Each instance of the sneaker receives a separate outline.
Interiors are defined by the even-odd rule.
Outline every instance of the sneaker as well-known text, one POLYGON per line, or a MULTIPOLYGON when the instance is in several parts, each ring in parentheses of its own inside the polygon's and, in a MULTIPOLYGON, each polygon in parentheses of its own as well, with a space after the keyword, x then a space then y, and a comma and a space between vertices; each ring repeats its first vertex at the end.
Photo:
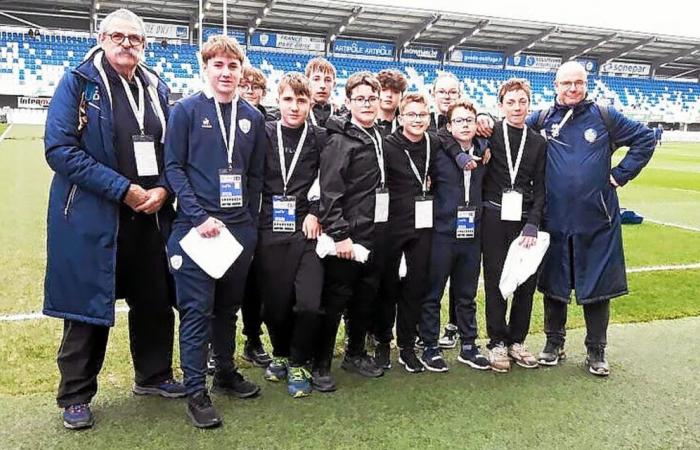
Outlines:
POLYGON ((90 428, 94 425, 94 417, 91 411, 89 403, 83 403, 81 404, 77 404, 71 405, 65 408, 63 414, 63 423, 65 428, 75 430, 90 428))
POLYGON ((391 369, 391 357, 390 344, 386 343, 377 343, 375 348, 374 359, 377 366, 383 369, 391 369))
POLYGON ((267 381, 274 382, 278 382, 283 380, 287 378, 287 371, 288 365, 287 358, 279 357, 274 357, 271 362, 268 366, 264 373, 264 377, 267 381))
POLYGON ((213 357, 213 351, 210 345, 209 347, 207 357, 207 375, 213 376, 215 372, 215 367, 216 367, 214 358, 213 357))
POLYGON ((334 392, 336 389, 336 385, 330 370, 330 361, 314 364, 312 372, 312 377, 311 381, 313 389, 320 392, 334 392))
POLYGON ((417 356, 414 349, 410 348, 411 349, 402 349, 399 354, 398 362, 404 367, 407 372, 412 373, 418 373, 423 372, 425 368, 417 356))
POLYGON ((156 395, 167 398, 181 398, 187 395, 185 387, 182 383, 172 378, 170 378, 156 385, 143 385, 135 384, 132 389, 133 393, 139 395, 156 395))
POLYGON ((504 373, 510 371, 510 360, 508 356, 508 351, 504 344, 499 344, 490 349, 489 354, 489 362, 492 370, 499 373, 504 373))
POLYGON ((290 367, 287 382, 287 388, 290 395, 294 398, 298 398, 305 397, 311 394, 311 374, 303 367, 290 367))
POLYGON ((439 339, 438 344, 440 348, 447 349, 451 349, 456 347, 457 341, 459 337, 458 329, 455 325, 451 324, 447 324, 444 331, 444 335, 439 339))
POLYGON ((564 360, 566 357, 563 344, 556 344, 548 340, 545 345, 544 349, 540 353, 538 356, 538 364, 548 366, 554 366, 558 364, 560 360, 564 360))
POLYGON ((200 428, 212 428, 221 425, 222 421, 220 416, 214 407, 210 398, 206 390, 201 390, 192 395, 189 396, 188 399, 186 411, 194 426, 200 428))
POLYGON ((479 370, 486 370, 490 369, 490 365, 488 359, 480 353, 480 347, 472 344, 462 344, 460 353, 458 357, 458 361, 463 363, 467 365, 472 368, 479 370))
POLYGON ((212 392, 233 395, 239 398, 248 398, 256 396, 260 393, 260 387, 254 383, 246 380, 235 367, 231 372, 224 373, 218 372, 215 374, 212 386, 212 392))
POLYGON ((424 342, 420 337, 416 337, 416 339, 414 347, 415 349, 422 350, 426 347, 424 342))
POLYGON ((420 358, 421 363, 428 371, 435 372, 447 372, 449 369, 443 357, 441 347, 427 347, 423 352, 420 358))
POLYGON ((508 354, 515 362, 519 366, 528 369, 535 369, 539 367, 537 360, 531 352, 527 348, 524 344, 518 343, 513 343, 508 349, 508 354))
POLYGON ((350 356, 346 354, 341 364, 341 366, 344 370, 361 375, 366 377, 373 378, 381 377, 384 372, 382 368, 377 365, 373 357, 370 356, 366 353, 355 356, 350 356))
POLYGON ((597 347, 593 348, 589 348, 587 354, 586 363, 588 366, 589 372, 594 375, 604 377, 609 375, 610 371, 608 363, 605 358, 605 351, 603 347, 597 347))
POLYGON ((257 367, 268 367, 272 360, 272 359, 266 351, 260 341, 256 342, 252 342, 251 340, 247 340, 244 346, 243 358, 257 367))

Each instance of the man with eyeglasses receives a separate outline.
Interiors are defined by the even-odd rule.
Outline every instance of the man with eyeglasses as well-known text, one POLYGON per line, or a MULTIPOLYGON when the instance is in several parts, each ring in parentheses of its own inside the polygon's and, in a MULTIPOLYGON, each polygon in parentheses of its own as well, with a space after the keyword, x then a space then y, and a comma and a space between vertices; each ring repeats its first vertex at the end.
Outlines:
MULTIPOLYGON (((542 228, 550 234, 550 245, 540 268, 538 288, 544 295, 546 345, 538 358, 539 365, 555 366, 565 357, 564 346, 566 331, 567 307, 574 289, 577 303, 583 306, 586 328, 587 368, 592 375, 607 376, 610 370, 605 354, 611 299, 628 293, 622 239, 619 202, 616 190, 636 177, 652 157, 655 146, 654 132, 641 123, 628 119, 611 107, 599 105, 587 98, 587 72, 579 62, 571 61, 560 65, 555 78, 556 99, 553 106, 546 110, 532 112, 525 123, 538 132, 544 131, 548 142, 545 172, 546 204, 542 228), (629 147, 627 153, 614 168, 612 162, 612 153, 619 146, 629 147)), ((479 119, 486 131, 494 125, 485 117, 479 119)))
POLYGON ((172 197, 164 177, 163 144, 168 114, 168 88, 153 71, 144 65, 145 27, 141 19, 128 10, 122 9, 108 15, 101 23, 97 47, 90 51, 81 65, 66 74, 57 89, 49 109, 45 132, 46 160, 55 172, 51 188, 48 211, 46 272, 44 314, 65 319, 63 336, 57 360, 61 376, 57 397, 58 405, 64 409, 64 426, 71 429, 89 428, 95 422, 89 405, 97 390, 97 378, 103 364, 110 328, 114 323, 115 298, 125 298, 129 306, 129 336, 135 375, 134 393, 176 397, 185 396, 184 386, 173 379, 172 360, 174 325, 174 294, 164 248, 173 215, 172 197))
POLYGON ((332 116, 326 123, 329 137, 320 157, 320 220, 324 233, 334 241, 335 256, 328 255, 324 259, 325 276, 322 298, 323 315, 320 321, 312 378, 313 388, 324 393, 337 389, 330 372, 336 337, 342 313, 347 308, 347 344, 342 366, 346 370, 367 377, 380 377, 384 372, 366 352, 365 343, 374 298, 378 284, 374 259, 376 225, 385 225, 388 219, 389 195, 387 188, 381 135, 375 124, 381 87, 375 76, 368 72, 357 72, 349 77, 346 84, 346 105, 350 111, 350 116, 332 116), (357 244, 370 251, 368 262, 363 262, 356 250, 360 250, 357 244))
MULTIPOLYGON (((431 113, 429 131, 436 132, 440 129, 445 127, 449 121, 447 118, 447 110, 461 97, 461 88, 460 83, 456 76, 449 72, 442 72, 435 80, 433 84, 433 97, 434 109, 431 113)), ((453 348, 457 345, 458 333, 457 320, 455 312, 455 301, 452 286, 450 284, 449 294, 448 319, 448 323, 445 328, 443 335, 440 339, 439 344, 441 348, 453 348)))
POLYGON ((267 94, 267 81, 261 70, 248 66, 243 68, 241 79, 238 86, 238 94, 247 101, 257 108, 263 115, 266 121, 274 121, 278 119, 279 111, 275 108, 262 106, 262 102, 267 94))

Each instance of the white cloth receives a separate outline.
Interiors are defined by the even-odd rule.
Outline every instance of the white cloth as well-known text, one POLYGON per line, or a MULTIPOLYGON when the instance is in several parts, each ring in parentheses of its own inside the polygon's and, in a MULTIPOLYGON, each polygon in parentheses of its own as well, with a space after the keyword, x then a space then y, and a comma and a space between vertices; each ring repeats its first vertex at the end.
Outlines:
POLYGON ((539 231, 537 237, 537 241, 532 247, 528 248, 518 245, 523 236, 518 236, 511 244, 505 262, 500 280, 499 287, 504 299, 509 299, 518 287, 527 280, 530 276, 536 272, 549 246, 550 240, 550 236, 548 233, 539 231))
MULTIPOLYGON (((336 251, 335 242, 327 234, 323 233, 318 237, 317 241, 316 252, 321 259, 327 256, 336 256, 336 251)), ((353 243, 354 260, 361 263, 365 263, 368 259, 370 251, 362 245, 353 243)))
POLYGON ((226 272, 240 255, 243 250, 242 246, 230 232, 226 227, 222 227, 218 236, 210 238, 205 238, 200 235, 195 228, 192 228, 186 236, 180 240, 180 245, 184 252, 205 272, 214 279, 220 279, 226 272))
POLYGON ((398 274, 400 279, 406 278, 405 277, 407 273, 407 265, 406 260, 405 253, 402 253, 398 274))

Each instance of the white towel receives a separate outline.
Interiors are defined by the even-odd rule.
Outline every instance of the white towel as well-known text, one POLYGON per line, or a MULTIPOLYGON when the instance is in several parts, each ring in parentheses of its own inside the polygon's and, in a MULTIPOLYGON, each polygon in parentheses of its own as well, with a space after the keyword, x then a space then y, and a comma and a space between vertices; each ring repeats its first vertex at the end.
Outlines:
MULTIPOLYGON (((336 256, 336 250, 335 243, 331 237, 324 233, 322 233, 317 240, 316 252, 321 259, 328 255, 332 256, 336 256)), ((359 244, 353 244, 354 260, 361 263, 365 263, 368 259, 370 252, 367 248, 359 244)))
POLYGON ((539 265, 548 248, 550 241, 550 235, 545 232, 538 232, 536 244, 529 248, 518 245, 523 236, 518 236, 510 245, 503 269, 499 285, 500 290, 504 299, 509 299, 518 287, 527 280, 530 276, 536 272, 539 265))

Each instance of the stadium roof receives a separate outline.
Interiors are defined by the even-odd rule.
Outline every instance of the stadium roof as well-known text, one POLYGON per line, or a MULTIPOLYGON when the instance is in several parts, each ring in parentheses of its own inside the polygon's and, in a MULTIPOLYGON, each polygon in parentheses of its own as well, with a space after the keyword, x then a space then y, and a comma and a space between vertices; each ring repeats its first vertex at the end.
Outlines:
MULTIPOLYGON (((323 0, 308 2, 289 0, 229 0, 228 5, 228 26, 245 29, 294 32, 325 36, 377 39, 395 42, 398 48, 408 41, 418 44, 439 46, 446 50, 452 48, 505 51, 506 56, 522 52, 563 57, 565 60, 579 56, 596 58, 601 64, 611 59, 652 64, 657 76, 669 77, 696 74, 700 67, 700 39, 530 21, 523 21, 457 13, 323 0)), ((52 18, 63 17, 88 21, 98 3, 100 16, 121 7, 127 7, 149 21, 169 21, 191 24, 199 15, 199 0, 55 0, 51 2, 0 0, 0 10, 17 18, 40 25, 52 18)), ((205 25, 222 25, 222 0, 202 0, 203 5, 210 4, 203 18, 205 25)))

